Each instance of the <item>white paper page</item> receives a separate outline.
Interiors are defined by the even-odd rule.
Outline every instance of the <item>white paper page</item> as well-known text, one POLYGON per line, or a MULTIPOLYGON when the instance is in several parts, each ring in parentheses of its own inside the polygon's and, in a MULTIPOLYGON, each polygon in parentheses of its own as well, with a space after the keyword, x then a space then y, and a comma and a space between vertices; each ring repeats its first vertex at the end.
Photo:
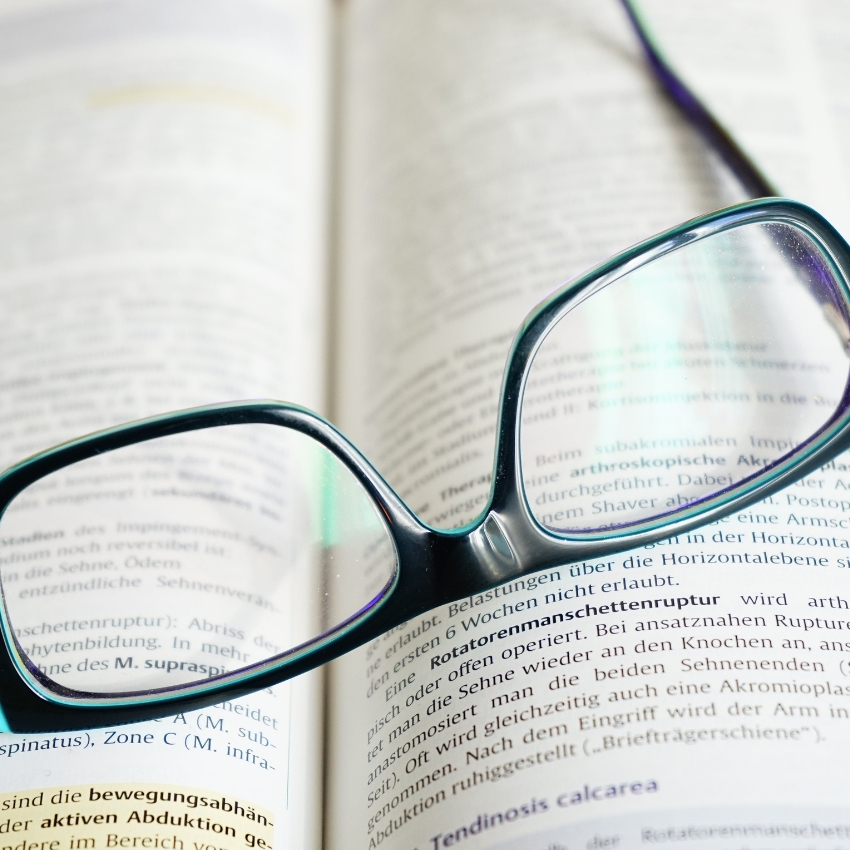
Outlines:
POLYGON ((676 223, 735 199, 719 186, 703 150, 677 114, 657 96, 617 4, 555 4, 530 12, 512 4, 426 4, 406 2, 393 5, 353 3, 346 25, 347 56, 342 155, 341 344, 340 416, 347 430, 424 519, 441 527, 459 526, 475 516, 489 485, 496 398, 506 351, 522 317, 541 297, 574 275, 611 254, 676 223))
MULTIPOLYGON (((64 439, 121 421, 192 405, 242 398, 283 398, 320 408, 324 397, 324 135, 327 8, 319 2, 170 2, 9 5, 0 18, 0 217, 4 236, 0 250, 0 313, 4 318, 0 362, 0 456, 5 465, 64 439)), ((318 842, 321 696, 317 678, 204 711, 123 729, 59 735, 0 736, 0 793, 4 812, 28 807, 31 813, 0 824, 1 844, 108 846, 110 831, 118 843, 176 826, 171 850, 189 850, 191 836, 223 846, 314 845, 318 842), (102 793, 123 783, 135 793, 113 827, 116 801, 102 793), (177 787, 195 802, 155 796, 177 787), (106 820, 85 821, 100 810, 106 820)), ((77 638, 52 611, 39 639, 61 653, 77 638)), ((197 637, 215 643, 216 623, 200 623, 197 637)), ((156 581, 154 569, 141 582, 156 581)))
MULTIPOLYGON (((678 845, 828 847, 847 836, 842 778, 847 757, 844 612, 849 603, 839 589, 846 564, 847 465, 838 462, 763 504, 676 540, 523 578, 405 624, 337 664, 333 670, 330 790, 326 807, 330 847, 360 847, 587 848, 678 845)), ((634 41, 614 3, 551 4, 530 14, 526 4, 412 3, 357 5, 350 19, 348 126, 342 260, 343 302, 354 316, 344 350, 342 422, 416 511, 436 525, 457 526, 475 517, 489 486, 495 404, 506 348, 525 311, 560 280, 649 233, 735 199, 715 181, 694 138, 653 94, 634 41)), ((761 462, 754 445, 729 456, 739 475, 761 462)))

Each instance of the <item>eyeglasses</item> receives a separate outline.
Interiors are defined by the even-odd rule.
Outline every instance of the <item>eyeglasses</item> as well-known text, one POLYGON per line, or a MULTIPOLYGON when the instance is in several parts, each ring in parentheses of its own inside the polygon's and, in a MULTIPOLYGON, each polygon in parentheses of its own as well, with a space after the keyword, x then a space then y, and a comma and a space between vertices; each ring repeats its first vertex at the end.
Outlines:
MULTIPOLYGON (((582 574, 606 570, 605 555, 686 532, 756 502, 822 465, 849 446, 850 247, 824 218, 794 201, 767 197, 703 216, 630 248, 555 292, 524 320, 508 358, 502 391, 493 479, 487 507, 476 521, 452 532, 429 528, 413 514, 355 447, 328 422, 306 409, 279 402, 241 402, 172 413, 87 436, 27 459, 0 475, 0 569, 3 645, 0 651, 0 728, 17 731, 78 729, 158 717, 240 696, 307 671, 447 603, 470 611, 507 581, 541 589, 561 604, 552 615, 532 610, 521 625, 493 621, 472 638, 435 645, 426 632, 441 626, 438 612, 421 620, 422 642, 404 649, 439 666, 457 656, 529 629, 653 605, 653 601, 600 603, 571 598, 546 570, 576 563, 582 574)), ((661 82, 753 193, 772 194, 771 188, 733 141, 664 63, 635 17, 633 21, 661 82)), ((663 587, 679 608, 703 604, 663 587)))

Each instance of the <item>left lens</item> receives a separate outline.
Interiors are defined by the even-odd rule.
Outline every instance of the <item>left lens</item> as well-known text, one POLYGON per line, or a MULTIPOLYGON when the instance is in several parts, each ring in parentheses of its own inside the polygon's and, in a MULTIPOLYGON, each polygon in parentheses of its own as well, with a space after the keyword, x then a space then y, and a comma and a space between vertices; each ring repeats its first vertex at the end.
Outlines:
POLYGON ((62 469, 37 481, 14 498, 0 521, 0 572, 7 625, 15 638, 24 663, 48 689, 112 697, 173 688, 248 669, 330 633, 377 603, 390 589, 397 568, 394 545, 380 513, 348 468, 321 444, 300 432, 265 424, 239 424, 169 436, 109 452, 62 469))
POLYGON ((521 465, 528 506, 539 523, 554 533, 567 534, 615 529, 682 511, 700 501, 744 485, 811 440, 837 412, 848 381, 848 315, 845 288, 829 260, 802 230, 779 223, 745 225, 693 242, 641 266, 593 292, 564 315, 545 337, 530 366, 521 409, 521 465))

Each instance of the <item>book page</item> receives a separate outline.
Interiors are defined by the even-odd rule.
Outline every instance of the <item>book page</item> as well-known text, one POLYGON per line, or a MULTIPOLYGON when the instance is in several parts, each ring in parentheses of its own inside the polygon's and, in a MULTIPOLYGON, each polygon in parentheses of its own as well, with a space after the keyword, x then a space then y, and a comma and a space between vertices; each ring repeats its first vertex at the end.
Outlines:
MULTIPOLYGON (((611 848, 659 845, 828 847, 846 838, 846 805, 841 788, 848 747, 847 596, 841 590, 847 559, 848 465, 839 460, 766 502, 684 536, 621 554, 530 575, 407 622, 333 666, 328 814, 329 847, 398 848, 611 848)), ((526 310, 560 282, 623 247, 678 221, 738 199, 693 135, 657 94, 616 3, 545 4, 410 3, 354 3, 348 21, 348 97, 341 273, 344 305, 360 321, 349 323, 342 370, 341 421, 414 510, 437 527, 459 526, 477 516, 490 482, 496 399, 507 347, 526 310)), ((756 434, 722 448, 673 443, 678 458, 714 454, 740 478, 762 463, 768 440, 756 434)))
MULTIPOLYGON (((4 317, 0 364, 0 458, 4 466, 65 439, 124 421, 189 406, 243 398, 282 398, 320 409, 324 399, 324 213, 327 8, 314 2, 147 2, 10 4, 0 9, 0 214, 4 236, 0 250, 0 311, 4 317)), ((79 733, 0 735, 0 846, 5 848, 222 847, 318 846, 321 769, 321 691, 316 676, 202 711, 132 726, 79 733)), ((60 670, 136 655, 137 663, 179 655, 189 639, 200 648, 207 671, 228 669, 268 651, 180 587, 180 563, 202 550, 218 570, 233 539, 172 514, 168 524, 138 523, 124 534, 54 516, 63 536, 30 556, 5 549, 2 570, 7 594, 47 599, 22 639, 34 656, 60 670), (185 615, 179 639, 158 630, 147 591, 164 586, 185 615), (125 583, 121 605, 86 616, 106 578, 125 583)), ((220 483, 181 471, 183 483, 214 487, 220 483)), ((108 504, 94 519, 112 522, 108 504)))
POLYGON ((509 3, 426 5, 406 1, 392 8, 376 3, 352 3, 345 30, 347 51, 343 108, 340 348, 339 416, 347 431, 421 517, 437 527, 456 527, 476 516, 488 489, 498 388, 507 349, 520 321, 536 302, 570 277, 631 244, 697 214, 741 198, 717 176, 698 139, 671 106, 659 99, 617 4, 555 4, 528 16, 509 3))

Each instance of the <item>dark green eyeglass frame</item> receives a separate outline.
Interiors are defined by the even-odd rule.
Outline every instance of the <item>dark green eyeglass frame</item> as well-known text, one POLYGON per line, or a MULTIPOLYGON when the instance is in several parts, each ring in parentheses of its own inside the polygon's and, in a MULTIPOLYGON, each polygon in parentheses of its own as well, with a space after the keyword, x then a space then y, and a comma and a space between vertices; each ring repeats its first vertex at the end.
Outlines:
POLYGON ((26 660, 3 609, 0 655, 0 730, 30 732, 81 729, 149 719, 198 708, 265 688, 317 667, 434 608, 543 569, 599 557, 680 534, 765 498, 819 467, 850 446, 850 393, 847 388, 833 417, 813 436, 791 453, 731 487, 667 515, 613 529, 564 537, 551 533, 535 520, 525 498, 520 466, 519 419, 525 383, 535 353, 552 326, 588 293, 655 259, 701 239, 748 224, 789 224, 806 234, 821 251, 836 291, 831 295, 850 317, 850 247, 823 217, 802 204, 782 199, 761 199, 699 217, 625 251, 561 288, 535 309, 521 326, 509 356, 503 382, 492 488, 486 508, 476 521, 458 530, 446 531, 428 527, 411 512, 377 471, 343 435, 319 415, 294 405, 271 401, 240 402, 177 412, 110 429, 67 443, 27 459, 0 475, 0 515, 20 491, 52 472, 95 455, 161 437, 201 429, 247 423, 264 423, 297 430, 319 442, 349 469, 381 511, 397 551, 397 572, 382 595, 350 621, 308 643, 243 670, 167 690, 132 694, 112 699, 69 692, 65 695, 26 660))
POLYGON ((847 386, 833 416, 817 433, 789 454, 729 488, 667 515, 605 531, 561 537, 545 529, 532 516, 521 485, 519 416, 525 383, 535 353, 550 328, 592 289, 601 287, 648 262, 695 241, 748 224, 789 224, 803 232, 822 253, 830 281, 831 297, 850 318, 850 247, 826 219, 805 205, 775 197, 779 193, 663 58, 630 0, 621 1, 663 91, 734 174, 752 201, 699 217, 624 251, 559 289, 535 309, 521 325, 510 353, 503 380, 492 487, 486 508, 475 522, 455 531, 433 530, 418 519, 354 446, 325 419, 301 407, 276 401, 237 402, 172 413, 102 431, 33 456, 0 474, 0 516, 23 489, 52 472, 95 455, 165 436, 208 428, 247 423, 265 423, 297 430, 315 439, 344 463, 379 507, 396 547, 397 572, 381 596, 357 616, 313 641, 241 671, 170 689, 110 699, 63 692, 25 660, 2 605, 0 626, 0 732, 29 732, 83 729, 147 720, 203 707, 269 687, 325 663, 434 608, 537 571, 645 545, 719 519, 781 490, 850 448, 850 390, 847 386))

